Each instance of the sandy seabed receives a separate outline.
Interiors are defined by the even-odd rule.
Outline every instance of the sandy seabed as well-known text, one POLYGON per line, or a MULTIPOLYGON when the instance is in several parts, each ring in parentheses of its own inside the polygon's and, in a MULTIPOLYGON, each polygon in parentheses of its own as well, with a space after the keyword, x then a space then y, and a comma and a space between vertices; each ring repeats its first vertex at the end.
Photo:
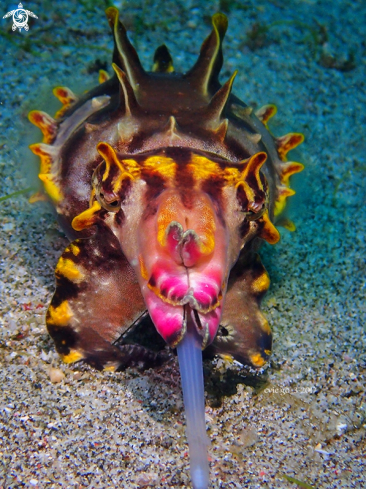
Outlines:
MULTIPOLYGON (((205 363, 208 433, 211 440, 210 457, 212 488, 359 488, 366 485, 365 454, 365 315, 366 137, 365 42, 366 2, 295 0, 288 7, 285 1, 206 1, 203 7, 198 1, 153 1, 119 2, 122 18, 147 70, 155 48, 165 42, 172 53, 176 69, 184 72, 194 63, 202 41, 210 30, 209 17, 218 10, 227 11, 229 27, 224 46, 225 61, 221 81, 225 81, 238 68, 233 92, 253 108, 275 102, 279 112, 269 125, 276 136, 292 131, 304 132, 306 142, 291 154, 291 158, 306 164, 306 170, 292 180, 297 193, 287 211, 298 227, 293 234, 282 228, 280 244, 262 247, 261 256, 271 278, 271 286, 262 307, 274 330, 274 352, 270 365, 258 380, 220 362, 205 363)), ((44 315, 54 289, 53 269, 67 241, 59 229, 50 208, 41 203, 30 205, 25 194, 0 202, 1 253, 0 400, 0 487, 4 489, 25 487, 46 488, 92 488, 191 487, 179 376, 176 366, 143 372, 101 373, 79 364, 63 366, 46 331, 44 315)), ((1 19, 0 166, 3 196, 34 185, 36 161, 26 145, 40 140, 40 133, 27 121, 27 113, 34 108, 53 113, 59 108, 50 91, 56 85, 66 85, 78 94, 96 84, 99 68, 110 70, 112 44, 102 2, 29 2, 23 6, 38 15, 28 33, 11 31, 11 19, 1 19)), ((3 3, 1 16, 15 6, 3 3)))

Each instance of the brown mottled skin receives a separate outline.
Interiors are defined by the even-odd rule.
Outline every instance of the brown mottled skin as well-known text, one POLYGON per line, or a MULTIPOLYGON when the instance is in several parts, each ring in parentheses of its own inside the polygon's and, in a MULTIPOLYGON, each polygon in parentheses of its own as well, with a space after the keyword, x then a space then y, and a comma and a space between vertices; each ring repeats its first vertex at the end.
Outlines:
POLYGON ((196 327, 202 338, 202 347, 255 367, 261 367, 268 360, 271 350, 271 331, 259 308, 260 302, 269 285, 269 279, 256 253, 262 239, 274 244, 280 237, 272 222, 283 209, 286 198, 294 193, 288 186, 288 176, 302 170, 301 164, 286 161, 286 153, 304 139, 298 134, 276 139, 267 131, 266 122, 276 109, 269 105, 255 113, 231 93, 234 76, 223 85, 217 80, 223 63, 222 42, 227 26, 226 16, 218 13, 213 18, 213 30, 203 44, 196 64, 185 74, 175 73, 167 48, 161 45, 155 53, 153 73, 144 71, 114 7, 106 11, 115 41, 113 60, 114 76, 79 98, 66 88, 67 99, 56 121, 36 110, 30 114, 30 120, 43 130, 44 141, 31 147, 36 154, 45 153, 48 157, 42 160, 40 175, 46 195, 52 200, 65 231, 75 241, 65 250, 56 269, 56 291, 47 314, 47 327, 64 362, 83 360, 99 368, 117 370, 140 361, 146 366, 159 364, 166 359, 165 353, 156 354, 138 346, 114 344, 132 325, 137 323, 149 312, 158 330, 171 346, 176 346, 185 331, 184 323, 170 331, 171 323, 166 318, 172 313, 184 316, 187 306, 196 311, 196 327), (205 277, 213 282, 209 308, 203 298, 205 277), (170 273, 173 280, 162 285, 158 283, 170 273), (172 289, 179 286, 183 291, 179 297, 172 289), (190 288, 184 289, 186 279, 190 288))

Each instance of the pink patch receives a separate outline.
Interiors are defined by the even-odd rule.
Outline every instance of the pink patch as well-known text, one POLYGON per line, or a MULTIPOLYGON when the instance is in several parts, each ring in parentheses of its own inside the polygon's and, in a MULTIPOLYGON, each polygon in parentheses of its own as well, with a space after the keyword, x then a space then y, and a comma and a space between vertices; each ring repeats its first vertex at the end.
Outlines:
POLYGON ((153 288, 156 287, 160 294, 168 300, 180 302, 186 294, 188 290, 188 277, 185 269, 175 264, 172 267, 172 263, 159 260, 159 262, 155 265, 148 285, 153 288))
POLYGON ((160 286, 160 290, 162 295, 168 299, 173 301, 179 301, 183 299, 186 294, 188 290, 188 286, 181 279, 174 277, 170 277, 162 282, 160 286))
POLYGON ((222 312, 222 306, 220 305, 212 311, 206 314, 199 314, 199 316, 202 326, 206 327, 207 324, 209 334, 209 339, 206 345, 209 345, 214 339, 217 333, 219 326, 221 318, 222 312))
POLYGON ((201 306, 206 309, 217 302, 218 298, 218 293, 219 291, 218 286, 214 286, 210 284, 203 282, 195 285, 194 293, 194 297, 201 306))
POLYGON ((183 234, 183 230, 182 226, 178 223, 173 222, 169 225, 166 238, 167 240, 167 244, 166 246, 170 254, 173 259, 177 264, 182 265, 182 259, 180 249, 181 247, 180 242, 182 238, 183 234))
POLYGON ((223 276, 220 270, 218 271, 208 266, 206 269, 196 271, 193 269, 189 271, 189 283, 194 292, 193 295, 199 305, 201 305, 203 309, 207 309, 215 304, 218 300, 222 285, 223 276))
POLYGON ((181 252, 183 260, 183 262, 186 267, 193 267, 202 255, 200 250, 198 241, 200 240, 194 231, 187 231, 184 236, 184 241, 181 252))
POLYGON ((145 301, 149 311, 151 318, 154 323, 156 328, 159 333, 168 344, 174 344, 180 336, 183 325, 183 306, 173 306, 164 302, 160 299, 151 291, 147 291, 145 297, 145 301))

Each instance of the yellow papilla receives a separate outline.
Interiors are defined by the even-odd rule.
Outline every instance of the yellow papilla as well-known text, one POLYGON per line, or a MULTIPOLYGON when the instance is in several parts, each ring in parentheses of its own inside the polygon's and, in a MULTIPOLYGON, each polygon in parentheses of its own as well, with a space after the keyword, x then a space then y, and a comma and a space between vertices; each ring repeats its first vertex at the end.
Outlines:
POLYGON ((56 203, 60 202, 63 198, 63 195, 61 190, 57 183, 55 182, 54 177, 51 173, 46 174, 40 173, 38 176, 41 181, 43 182, 44 188, 46 192, 52 200, 56 203))
POLYGON ((100 71, 99 69, 99 73, 98 80, 99 84, 100 84, 104 83, 110 79, 109 75, 107 71, 101 69, 100 71))
POLYGON ((277 222, 276 220, 276 226, 281 226, 285 228, 291 232, 293 232, 296 230, 296 226, 293 221, 285 217, 282 217, 284 218, 280 218, 277 222))
POLYGON ((267 210, 262 217, 263 222, 264 220, 264 225, 261 231, 260 236, 261 238, 266 240, 269 244, 275 244, 279 241, 280 237, 280 235, 278 231, 274 225, 271 221, 268 214, 267 210))
POLYGON ((74 218, 72 222, 72 226, 76 231, 80 231, 95 224, 97 217, 97 213, 101 210, 101 206, 98 201, 95 200, 90 208, 80 214, 74 218))
POLYGON ((112 181, 113 188, 113 192, 118 195, 118 194, 122 187, 124 180, 129 179, 130 181, 134 179, 133 178, 132 175, 126 172, 120 172, 118 176, 112 181))
POLYGON ((56 126, 55 121, 50 115, 42 111, 34 110, 28 114, 29 121, 40 129, 43 135, 43 140, 42 142, 47 144, 51 143, 54 137, 55 133, 56 126))
POLYGON ((272 118, 277 112, 277 107, 272 104, 268 104, 263 106, 257 111, 256 110, 256 115, 267 128, 267 123, 271 117, 272 118))
POLYGON ((29 203, 32 204, 36 202, 39 202, 48 201, 48 199, 46 195, 41 191, 40 191, 31 195, 28 200, 29 203))
POLYGON ((280 168, 281 172, 280 176, 281 180, 281 183, 287 186, 289 185, 289 179, 291 176, 304 170, 304 165, 300 163, 294 162, 286 162, 288 163, 283 163, 280 168))
POLYGON ((242 163, 246 163, 242 172, 241 179, 246 180, 249 174, 253 174, 257 181, 259 188, 263 189, 259 174, 261 168, 264 164, 267 158, 267 154, 264 152, 260 152, 253 155, 242 163))
POLYGON ((48 151, 47 153, 45 150, 46 145, 42 143, 37 143, 29 146, 30 150, 36 155, 40 157, 41 162, 40 167, 40 174, 49 174, 51 170, 52 158, 48 151))
POLYGON ((279 193, 275 202, 274 213, 275 217, 282 213, 286 205, 286 199, 291 196, 295 195, 295 191, 291 189, 286 187, 282 187, 279 193))
POLYGON ((108 178, 111 165, 116 165, 122 172, 124 169, 113 147, 105 142, 100 142, 97 146, 97 150, 102 157, 105 161, 106 165, 106 170, 103 176, 103 182, 108 178))

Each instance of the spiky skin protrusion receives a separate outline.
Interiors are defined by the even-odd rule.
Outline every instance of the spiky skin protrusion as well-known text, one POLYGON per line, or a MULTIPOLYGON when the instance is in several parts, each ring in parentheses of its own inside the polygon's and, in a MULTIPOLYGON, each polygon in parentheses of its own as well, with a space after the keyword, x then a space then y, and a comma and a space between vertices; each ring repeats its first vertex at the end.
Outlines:
POLYGON ((118 347, 113 343, 148 312, 157 329, 170 346, 176 346, 185 333, 187 308, 194 311, 196 327, 204 347, 209 346, 214 351, 255 367, 262 367, 271 354, 271 331, 260 310, 260 301, 269 286, 269 279, 256 252, 262 239, 274 244, 280 239, 274 218, 283 211, 287 198, 295 192, 289 188, 289 177, 303 168, 302 164, 287 161, 287 152, 302 142, 304 136, 294 133, 276 139, 267 130, 267 121, 277 112, 274 105, 265 106, 255 113, 231 93, 235 74, 222 86, 218 78, 223 61, 222 43, 227 27, 227 18, 222 14, 213 15, 213 30, 204 42, 197 63, 186 74, 174 73, 173 61, 165 44, 156 49, 152 73, 144 70, 119 18, 118 10, 112 6, 105 11, 114 37, 113 77, 102 71, 99 77, 100 85, 78 98, 69 88, 59 87, 53 91, 63 105, 54 118, 42 112, 32 111, 28 117, 43 133, 43 142, 32 145, 31 150, 41 158, 40 178, 45 193, 52 202, 68 235, 75 240, 63 253, 56 268, 56 291, 47 314, 47 327, 64 362, 83 360, 96 367, 114 370, 132 365, 134 355, 145 364, 159 364, 164 358, 138 347, 126 346, 118 347))

